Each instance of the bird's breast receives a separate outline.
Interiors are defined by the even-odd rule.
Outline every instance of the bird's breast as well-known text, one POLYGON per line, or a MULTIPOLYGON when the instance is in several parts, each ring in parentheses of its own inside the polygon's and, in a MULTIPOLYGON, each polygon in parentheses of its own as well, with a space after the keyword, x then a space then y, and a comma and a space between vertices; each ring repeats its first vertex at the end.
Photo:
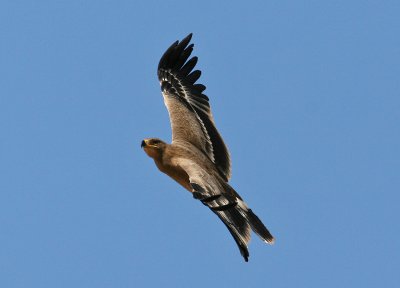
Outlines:
POLYGON ((190 183, 188 174, 180 167, 175 165, 163 163, 160 161, 155 160, 156 165, 160 171, 166 174, 177 182, 190 192, 192 192, 192 189, 190 183))

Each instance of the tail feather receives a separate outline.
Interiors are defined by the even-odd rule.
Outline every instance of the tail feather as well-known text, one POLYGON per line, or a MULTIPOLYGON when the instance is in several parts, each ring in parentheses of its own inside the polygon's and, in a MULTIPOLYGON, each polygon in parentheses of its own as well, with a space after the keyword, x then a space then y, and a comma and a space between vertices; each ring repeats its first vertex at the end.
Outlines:
POLYGON ((257 216, 251 210, 243 205, 237 205, 233 207, 230 207, 226 210, 220 211, 210 208, 222 221, 228 229, 235 241, 239 249, 241 254, 246 262, 248 262, 249 254, 248 248, 248 244, 251 238, 250 230, 253 230, 261 239, 267 243, 272 244, 274 243, 274 238, 269 231, 257 216))
POLYGON ((270 244, 274 244, 274 238, 262 222, 248 207, 237 192, 228 184, 226 182, 226 189, 227 193, 210 195, 206 195, 204 189, 196 184, 191 184, 195 191, 193 193, 194 198, 199 200, 221 219, 233 237, 245 261, 248 262, 249 255, 248 246, 251 236, 251 229, 265 242, 270 244))
MULTIPOLYGON (((242 221, 245 219, 236 218, 228 218, 226 210, 225 212, 217 211, 213 211, 222 221, 228 229, 235 241, 239 249, 241 254, 246 262, 248 262, 249 255, 248 246, 247 246, 250 239, 250 229, 249 225, 245 222, 242 221), (235 220, 232 221, 232 219, 237 219, 235 220)), ((234 212, 228 214, 238 214, 236 210, 234 212)))
POLYGON ((258 217, 253 213, 251 209, 248 209, 247 214, 247 218, 251 227, 252 230, 264 241, 269 244, 273 244, 275 241, 274 237, 272 235, 266 227, 258 217))

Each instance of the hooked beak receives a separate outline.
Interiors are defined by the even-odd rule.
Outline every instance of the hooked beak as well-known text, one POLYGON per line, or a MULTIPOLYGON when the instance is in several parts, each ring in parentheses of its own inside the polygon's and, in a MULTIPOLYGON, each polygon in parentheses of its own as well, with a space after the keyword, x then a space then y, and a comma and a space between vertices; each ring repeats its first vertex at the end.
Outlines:
POLYGON ((145 147, 146 145, 146 144, 145 140, 142 140, 141 144, 141 148, 145 147))

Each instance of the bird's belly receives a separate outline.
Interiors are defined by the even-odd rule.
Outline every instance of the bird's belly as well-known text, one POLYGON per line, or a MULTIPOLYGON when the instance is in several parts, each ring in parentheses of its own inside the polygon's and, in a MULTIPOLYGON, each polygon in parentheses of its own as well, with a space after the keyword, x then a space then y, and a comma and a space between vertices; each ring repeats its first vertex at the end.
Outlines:
POLYGON ((190 192, 192 192, 192 189, 190 184, 189 177, 185 171, 181 168, 177 166, 163 165, 160 163, 155 162, 160 171, 166 174, 177 182, 190 192))

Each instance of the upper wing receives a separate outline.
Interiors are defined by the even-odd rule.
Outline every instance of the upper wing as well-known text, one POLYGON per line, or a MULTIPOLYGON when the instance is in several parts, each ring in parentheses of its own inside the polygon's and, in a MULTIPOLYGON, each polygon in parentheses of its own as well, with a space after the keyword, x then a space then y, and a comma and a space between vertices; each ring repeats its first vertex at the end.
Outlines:
POLYGON ((194 84, 199 78, 202 72, 198 70, 192 71, 197 63, 198 57, 193 57, 189 60, 193 48, 193 44, 188 45, 191 39, 192 34, 190 34, 180 42, 177 41, 170 46, 161 58, 158 68, 158 77, 160 82, 165 104, 169 113, 172 130, 172 140, 174 143, 181 141, 189 142, 204 152, 214 163, 225 180, 229 180, 231 173, 230 162, 230 158, 228 150, 215 126, 209 103, 209 98, 202 93, 206 88, 203 84, 194 84))

